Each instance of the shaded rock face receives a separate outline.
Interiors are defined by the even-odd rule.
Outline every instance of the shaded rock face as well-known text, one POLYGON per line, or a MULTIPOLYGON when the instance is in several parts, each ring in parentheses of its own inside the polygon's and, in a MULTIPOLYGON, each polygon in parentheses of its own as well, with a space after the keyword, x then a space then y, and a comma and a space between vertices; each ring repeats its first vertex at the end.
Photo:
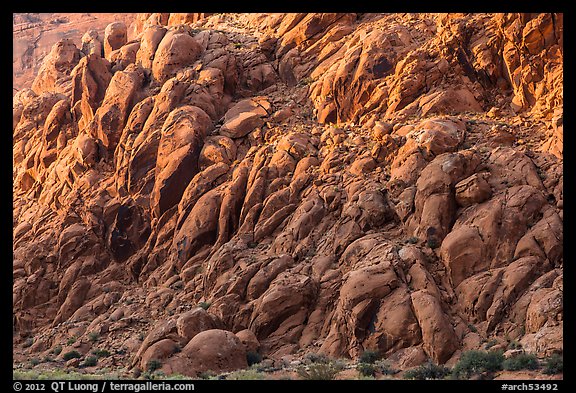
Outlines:
POLYGON ((278 361, 312 352, 355 359, 367 350, 376 351, 403 369, 430 361, 452 363, 463 350, 480 349, 483 340, 508 337, 541 356, 562 351, 563 305, 563 156, 558 144, 562 139, 562 19, 560 15, 360 14, 139 14, 134 25, 111 24, 102 35, 87 31, 80 49, 66 40, 56 44, 41 68, 32 89, 19 90, 13 98, 13 275, 14 341, 16 358, 25 358, 77 339, 79 351, 91 352, 97 332, 100 345, 130 354, 119 361, 123 367, 149 368, 196 377, 203 372, 225 372, 246 368, 249 351, 278 361), (24 346, 28 336, 38 337, 38 345, 24 346))

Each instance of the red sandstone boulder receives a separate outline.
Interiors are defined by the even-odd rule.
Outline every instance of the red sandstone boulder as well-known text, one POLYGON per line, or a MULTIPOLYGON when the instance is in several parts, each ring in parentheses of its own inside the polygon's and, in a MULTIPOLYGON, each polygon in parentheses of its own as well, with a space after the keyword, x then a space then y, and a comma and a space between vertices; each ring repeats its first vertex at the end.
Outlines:
POLYGON ((192 64, 197 59, 200 54, 201 49, 197 42, 186 32, 181 32, 177 30, 169 30, 162 38, 157 47, 152 64, 152 72, 155 79, 162 83, 175 75, 178 70, 192 64))
POLYGON ((72 70, 80 60, 80 52, 73 42, 68 39, 62 39, 52 47, 51 51, 44 59, 37 76, 32 84, 32 90, 37 94, 49 91, 54 91, 65 94, 69 94, 72 86, 70 82, 71 78, 70 74, 72 70))
POLYGON ((127 26, 122 22, 115 22, 108 25, 105 30, 104 35, 104 55, 106 59, 110 60, 111 53, 126 44, 127 40, 127 26))
POLYGON ((207 371, 220 372, 232 371, 247 368, 246 350, 240 339, 231 332, 217 329, 212 329, 199 333, 183 348, 181 352, 169 359, 162 369, 171 373, 176 373, 188 376, 195 377, 199 374, 207 371))
POLYGON ((263 118, 269 114, 270 109, 270 105, 264 97, 254 97, 256 98, 242 100, 236 104, 225 113, 223 125, 220 129, 220 134, 232 138, 239 138, 244 136, 251 132, 256 128, 262 126, 264 122, 263 118))

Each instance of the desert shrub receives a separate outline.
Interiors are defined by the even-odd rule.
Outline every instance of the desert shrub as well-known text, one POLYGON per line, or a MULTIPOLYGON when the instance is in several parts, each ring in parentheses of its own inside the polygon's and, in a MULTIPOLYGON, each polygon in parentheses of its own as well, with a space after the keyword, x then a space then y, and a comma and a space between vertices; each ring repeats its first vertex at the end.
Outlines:
POLYGON ((162 367, 162 364, 160 360, 156 359, 151 359, 147 364, 147 371, 149 372, 153 372, 158 369, 162 367))
POLYGON ((360 355, 359 359, 359 363, 365 363, 372 364, 376 362, 380 357, 380 354, 376 351, 370 350, 366 350, 360 355))
POLYGON ((207 380, 214 379, 216 375, 216 374, 210 371, 204 371, 206 372, 201 372, 198 374, 198 378, 203 380, 207 380))
POLYGON ((209 302, 201 302, 197 304, 199 305, 198 306, 204 309, 205 310, 206 310, 210 307, 211 303, 209 302))
POLYGON ((553 355, 545 360, 544 364, 544 368, 543 372, 549 375, 563 373, 563 356, 558 354, 553 354, 553 355))
POLYGON ((361 363, 363 362, 357 364, 356 369, 360 374, 361 376, 368 377, 375 377, 376 373, 380 373, 386 375, 394 374, 396 371, 392 369, 388 363, 384 361, 380 360, 373 363, 361 363))
POLYGON ((534 370, 539 367, 539 363, 537 358, 534 354, 522 353, 516 356, 509 358, 504 361, 502 365, 505 370, 513 371, 522 370, 534 370))
POLYGON ((57 345, 50 351, 53 355, 58 356, 62 351, 62 347, 61 345, 57 345))
POLYGON ((99 339, 99 334, 96 332, 92 332, 88 334, 88 336, 89 340, 93 343, 97 342, 99 339))
POLYGON ((374 364, 366 363, 358 363, 356 367, 357 371, 363 376, 365 376, 370 377, 368 376, 374 377, 376 373, 376 367, 374 364))
POLYGON ((515 341, 510 341, 507 347, 507 349, 515 350, 517 349, 521 349, 522 347, 522 346, 518 341, 514 340, 515 341))
POLYGON ((96 356, 88 356, 81 365, 83 367, 89 367, 96 366, 98 362, 98 357, 96 356))
POLYGON ((63 355, 63 360, 67 361, 74 358, 80 358, 81 356, 81 354, 77 351, 73 350, 73 351, 68 352, 63 355))
POLYGON ((430 380, 443 379, 450 374, 450 369, 446 367, 432 363, 434 362, 428 362, 408 371, 404 375, 404 379, 415 380, 430 380))
POLYGON ((30 360, 30 364, 31 366, 35 366, 41 363, 39 358, 35 357, 30 360))
POLYGON ((309 363, 329 363, 329 360, 327 356, 323 354, 311 353, 309 353, 305 355, 304 359, 309 363))
POLYGON ((69 338, 66 343, 67 345, 71 345, 75 343, 77 339, 77 337, 75 336, 73 336, 69 338))
POLYGON ((498 344, 498 341, 494 339, 493 339, 489 341, 485 344, 485 349, 487 350, 491 348, 497 344, 498 344))
POLYGON ((111 355, 111 354, 108 350, 104 349, 97 349, 92 351, 92 354, 100 358, 107 357, 111 355))
POLYGON ((228 380, 262 380, 266 379, 266 375, 264 373, 248 369, 250 370, 241 370, 230 373, 226 378, 228 380))
POLYGON ((396 374, 398 371, 392 368, 389 363, 383 360, 375 361, 376 371, 381 373, 382 374, 387 375, 396 374))
POLYGON ((262 357, 259 353, 251 351, 248 351, 246 355, 248 367, 261 362, 262 361, 262 357))
POLYGON ((336 362, 330 362, 326 363, 313 363, 308 366, 302 366, 297 369, 297 372, 300 377, 305 380, 331 380, 335 379, 336 375, 343 369, 342 365, 336 362))
POLYGON ((190 377, 180 374, 171 374, 167 376, 163 379, 170 380, 189 380, 190 378, 190 377))
POLYGON ((440 245, 439 241, 433 238, 431 238, 427 240, 427 246, 432 249, 435 249, 439 247, 440 245))
POLYGON ((452 373, 455 378, 469 378, 471 375, 486 372, 492 372, 502 370, 502 365, 504 361, 504 357, 502 351, 493 351, 487 352, 475 350, 469 351, 463 353, 460 359, 454 368, 452 373))
POLYGON ((34 338, 30 337, 28 338, 27 338, 23 344, 23 348, 27 348, 31 346, 34 342, 34 338))

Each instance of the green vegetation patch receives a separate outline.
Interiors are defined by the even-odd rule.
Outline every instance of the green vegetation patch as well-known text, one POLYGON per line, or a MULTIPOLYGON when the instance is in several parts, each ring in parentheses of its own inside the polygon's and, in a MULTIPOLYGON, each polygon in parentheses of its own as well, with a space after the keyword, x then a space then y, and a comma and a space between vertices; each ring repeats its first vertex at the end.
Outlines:
POLYGON ((443 379, 447 377, 450 373, 450 369, 446 367, 432 363, 434 362, 428 362, 413 369, 407 371, 404 375, 404 379, 415 380, 434 380, 443 379))
POLYGON ((81 356, 81 354, 77 351, 73 350, 75 351, 71 351, 64 354, 63 357, 64 360, 67 361, 74 358, 80 358, 81 356))
POLYGON ((521 353, 516 356, 509 358, 504 361, 502 365, 504 369, 509 371, 528 370, 534 370, 539 368, 539 363, 536 355, 527 353, 521 353))
POLYGON ((504 359, 502 351, 493 351, 487 352, 474 350, 472 351, 467 351, 463 353, 459 361, 453 369, 451 374, 458 379, 466 379, 475 374, 479 374, 485 372, 493 372, 502 370, 504 359))
POLYGON ((545 360, 544 364, 544 368, 543 372, 546 374, 550 375, 563 373, 563 355, 557 354, 553 354, 553 355, 545 360))

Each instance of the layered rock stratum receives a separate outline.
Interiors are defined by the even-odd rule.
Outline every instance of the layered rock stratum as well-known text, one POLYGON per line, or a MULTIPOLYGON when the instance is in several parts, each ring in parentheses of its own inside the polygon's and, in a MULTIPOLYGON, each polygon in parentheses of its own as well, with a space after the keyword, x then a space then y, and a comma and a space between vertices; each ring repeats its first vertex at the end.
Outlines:
POLYGON ((107 24, 103 32, 88 28, 79 45, 66 37, 53 45, 27 87, 17 90, 13 102, 13 337, 15 362, 58 352, 55 362, 74 349, 84 356, 105 347, 111 355, 99 360, 100 367, 146 370, 153 360, 162 371, 195 377, 204 372, 224 372, 247 367, 248 352, 276 361, 301 358, 310 353, 354 359, 367 350, 376 351, 402 370, 427 362, 453 364, 463 351, 483 348, 488 340, 503 348, 512 341, 543 358, 563 349, 563 14, 301 14, 140 14, 107 24))

